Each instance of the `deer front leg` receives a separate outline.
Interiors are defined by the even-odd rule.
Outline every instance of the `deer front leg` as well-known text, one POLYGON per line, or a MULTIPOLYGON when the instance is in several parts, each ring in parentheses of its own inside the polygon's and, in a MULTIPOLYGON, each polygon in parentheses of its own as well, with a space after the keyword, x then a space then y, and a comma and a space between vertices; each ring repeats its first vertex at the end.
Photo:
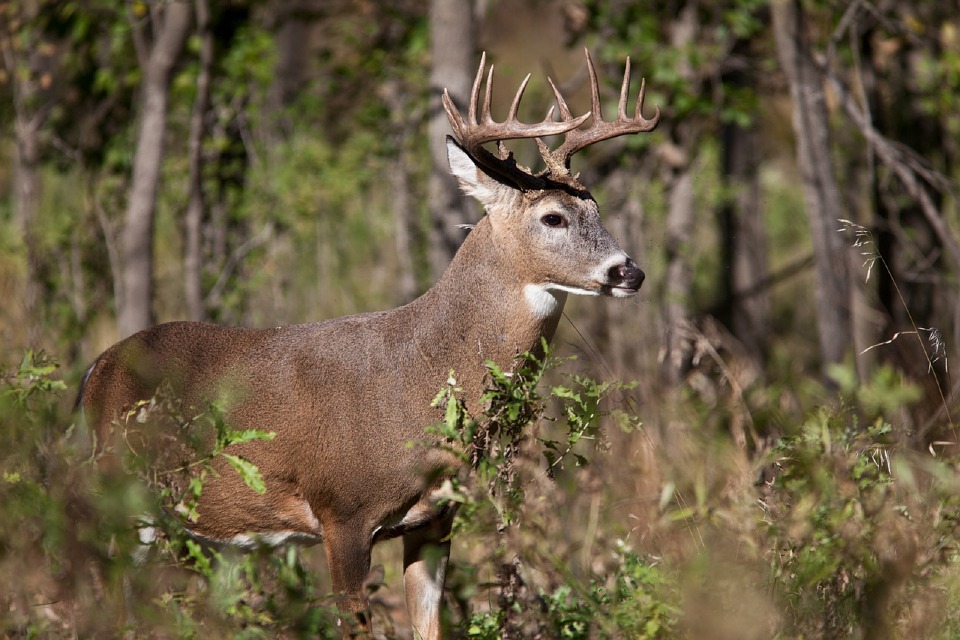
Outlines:
POLYGON ((407 609, 416 638, 424 640, 438 640, 442 639, 441 626, 441 606, 444 584, 450 549, 449 536, 453 519, 452 511, 424 528, 403 535, 404 553, 404 584, 407 609))
POLYGON ((324 546, 327 558, 332 587, 337 599, 337 607, 344 613, 349 615, 351 619, 338 621, 344 638, 350 638, 356 624, 361 633, 372 634, 371 618, 367 599, 364 588, 364 584, 370 570, 371 554, 370 536, 344 528, 336 528, 324 526, 324 546))

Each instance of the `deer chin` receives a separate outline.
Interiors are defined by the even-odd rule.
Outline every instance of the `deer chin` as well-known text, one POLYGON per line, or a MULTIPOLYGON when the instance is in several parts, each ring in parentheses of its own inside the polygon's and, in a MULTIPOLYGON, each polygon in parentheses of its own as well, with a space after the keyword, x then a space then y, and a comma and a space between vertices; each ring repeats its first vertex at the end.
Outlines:
POLYGON ((608 287, 604 289, 606 294, 616 298, 625 298, 634 296, 639 292, 639 288, 621 287, 608 287))

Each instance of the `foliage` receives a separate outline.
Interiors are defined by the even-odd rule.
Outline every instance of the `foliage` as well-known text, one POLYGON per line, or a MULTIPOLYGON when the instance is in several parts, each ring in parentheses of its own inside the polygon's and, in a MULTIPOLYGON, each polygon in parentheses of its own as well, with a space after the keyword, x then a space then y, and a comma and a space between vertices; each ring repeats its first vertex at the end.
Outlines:
MULTIPOLYGON (((443 438, 445 449, 458 455, 475 473, 466 485, 461 479, 454 479, 450 498, 459 504, 462 524, 473 521, 482 505, 493 505, 497 514, 498 529, 502 530, 516 521, 525 499, 525 474, 541 455, 545 463, 544 474, 552 478, 557 470, 572 462, 575 467, 585 467, 589 461, 583 446, 591 441, 596 449, 603 448, 602 421, 610 413, 601 409, 601 403, 613 393, 627 386, 620 383, 599 383, 585 376, 567 375, 568 385, 553 385, 547 396, 542 396, 539 387, 545 375, 563 361, 551 358, 548 344, 543 340, 540 353, 526 352, 517 357, 511 370, 505 370, 493 362, 487 361, 488 385, 481 399, 484 409, 483 416, 470 416, 463 401, 453 372, 432 403, 445 411, 444 422, 427 430, 443 438), (537 436, 529 443, 531 433, 540 433, 538 422, 542 418, 557 426, 560 434, 547 433, 537 436), (543 416, 552 402, 560 416, 543 416), (527 444, 535 444, 535 452, 527 444)), ((616 416, 623 427, 628 429, 638 425, 637 421, 617 411, 616 416)))
POLYGON ((821 409, 804 422, 797 434, 783 439, 769 454, 776 467, 776 480, 762 503, 774 586, 787 602, 790 628, 800 635, 883 637, 909 617, 912 600, 929 588, 929 578, 954 569, 960 507, 952 494, 959 479, 951 464, 904 450, 895 443, 895 428, 881 417, 863 428, 850 407, 835 411, 821 409))
POLYGON ((587 2, 593 33, 601 34, 596 43, 602 59, 619 60, 631 55, 637 68, 645 69, 650 86, 670 97, 666 100, 656 99, 659 104, 668 104, 673 120, 685 120, 691 117, 737 123, 747 127, 756 116, 757 94, 734 84, 716 92, 709 86, 721 79, 713 75, 737 47, 762 33, 765 24, 761 16, 769 0, 736 0, 728 2, 717 2, 703 8, 699 19, 698 36, 695 40, 666 47, 655 45, 670 36, 664 33, 677 18, 676 7, 661 3, 650 6, 638 3, 587 2))
POLYGON ((658 563, 649 558, 643 558, 634 553, 621 541, 617 542, 615 569, 608 576, 591 578, 585 591, 575 591, 584 585, 564 584, 548 594, 541 594, 552 629, 551 637, 566 639, 607 638, 627 637, 646 640, 671 636, 676 630, 680 611, 678 594, 673 580, 658 563))
POLYGON ((201 629, 231 637, 275 637, 278 633, 339 638, 336 615, 294 546, 273 552, 262 549, 244 555, 203 547, 187 534, 183 525, 197 519, 196 503, 216 456, 224 456, 255 492, 264 490, 258 469, 245 460, 227 452, 231 444, 267 439, 273 434, 231 430, 216 407, 198 416, 184 417, 176 400, 164 393, 133 408, 116 425, 124 449, 108 446, 102 451, 76 426, 58 432, 52 428, 57 422, 56 397, 65 387, 54 375, 57 363, 45 354, 27 352, 17 370, 4 378, 0 398, 2 441, 0 496, 6 518, 0 526, 0 572, 9 588, 0 593, 0 634, 37 637, 112 636, 122 630, 135 635, 153 635, 164 629, 179 636, 195 636, 201 629), (109 459, 120 456, 119 470, 109 459), (30 577, 13 584, 14 575, 30 577))
MULTIPOLYGON (((539 390, 547 373, 564 362, 551 358, 545 341, 538 353, 527 352, 519 356, 509 372, 488 361, 488 387, 483 396, 484 414, 470 417, 460 397, 453 373, 433 403, 445 409, 445 422, 430 430, 444 439, 446 449, 455 452, 475 473, 468 479, 454 478, 447 497, 460 505, 455 530, 480 535, 494 523, 498 532, 497 545, 489 554, 488 561, 503 564, 505 557, 526 552, 516 546, 516 533, 530 523, 523 510, 530 506, 527 494, 534 473, 553 479, 558 470, 583 468, 590 462, 584 444, 593 443, 594 452, 603 451, 603 419, 614 414, 600 408, 614 391, 624 390, 625 384, 600 383, 581 375, 565 375, 568 384, 552 384, 546 397, 539 390), (492 505, 497 519, 491 524, 484 511, 492 505), (556 433, 541 432, 541 420, 553 426, 556 433), (557 415, 543 416, 552 409, 557 415)), ((675 622, 675 605, 671 602, 666 577, 650 562, 636 555, 620 542, 615 557, 615 568, 609 575, 592 577, 585 585, 562 570, 551 560, 536 566, 561 580, 553 590, 535 593, 525 587, 522 575, 500 576, 519 586, 517 595, 509 585, 500 582, 499 610, 473 615, 462 623, 467 638, 513 637, 516 633, 529 634, 534 627, 548 637, 587 638, 599 628, 603 637, 660 638, 675 622)), ((639 425, 635 418, 616 412, 617 423, 628 431, 639 425)))
POLYGON ((19 408, 26 408, 33 398, 40 396, 42 401, 44 395, 65 391, 66 385, 60 380, 54 379, 50 376, 60 367, 49 355, 43 352, 36 353, 31 350, 26 350, 16 372, 3 379, 7 386, 4 390, 4 397, 12 399, 19 408))
MULTIPOLYGON (((196 502, 215 456, 229 455, 229 445, 271 437, 259 431, 232 431, 216 408, 187 417, 176 401, 164 393, 134 408, 117 423, 122 468, 112 469, 75 427, 58 432, 56 363, 43 353, 27 353, 4 381, 0 422, 4 435, 0 495, 7 516, 0 528, 0 576, 30 575, 2 596, 2 632, 50 636, 95 635, 122 628, 137 634, 167 628, 179 636, 211 631, 216 636, 267 637, 280 635, 336 637, 336 611, 295 547, 240 553, 201 547, 182 527, 197 517, 196 502)), ((773 472, 770 480, 731 493, 703 491, 694 510, 660 499, 664 516, 652 531, 679 544, 692 522, 717 550, 735 539, 742 560, 767 569, 741 575, 745 588, 770 593, 771 603, 783 601, 781 621, 760 620, 783 637, 873 634, 923 627, 930 633, 959 628, 946 609, 925 621, 915 609, 925 599, 952 601, 958 591, 959 477, 952 461, 910 451, 897 442, 895 427, 881 417, 862 426, 859 411, 851 406, 815 410, 762 457, 773 472)), ((544 537, 559 541, 571 522, 555 509, 542 510, 538 502, 549 467, 583 476, 608 456, 597 448, 612 387, 577 375, 560 384, 545 385, 544 375, 556 375, 557 360, 525 353, 512 376, 492 366, 485 415, 468 416, 453 379, 437 397, 448 417, 433 433, 476 468, 476 480, 454 483, 448 497, 460 503, 458 535, 483 549, 483 562, 502 567, 493 586, 500 595, 480 608, 483 576, 455 568, 451 586, 468 605, 459 625, 463 637, 671 638, 697 628, 696 616, 715 620, 719 611, 698 603, 698 592, 714 589, 701 555, 636 553, 626 541, 606 538, 587 567, 576 568, 563 550, 542 547, 544 537), (560 429, 545 436, 543 424, 560 429)), ((257 470, 241 463, 238 469, 252 490, 259 490, 257 470)), ((666 497, 689 481, 675 474, 665 479, 666 497)), ((735 467, 728 467, 724 484, 735 480, 735 467)))

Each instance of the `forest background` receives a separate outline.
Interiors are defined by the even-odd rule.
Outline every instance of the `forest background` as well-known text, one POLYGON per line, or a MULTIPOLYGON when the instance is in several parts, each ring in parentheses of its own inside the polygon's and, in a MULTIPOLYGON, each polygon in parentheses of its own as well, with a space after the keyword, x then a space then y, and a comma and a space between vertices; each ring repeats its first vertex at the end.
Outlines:
MULTIPOLYGON (((438 99, 445 86, 463 106, 482 50, 498 66, 494 113, 502 115, 523 74, 534 73, 520 118, 537 121, 552 99, 544 76, 555 79, 577 112, 589 103, 582 49, 593 52, 611 113, 626 56, 647 82, 647 112, 659 104, 664 119, 654 134, 618 139, 582 153, 574 165, 599 202, 607 228, 648 274, 639 297, 623 301, 570 298, 554 347, 558 381, 577 374, 630 385, 589 390, 603 429, 574 444, 583 455, 548 484, 532 460, 524 516, 497 529, 495 516, 468 509, 469 531, 454 550, 451 628, 468 637, 893 637, 949 637, 959 628, 956 384, 948 371, 959 341, 960 7, 955 1, 779 0, 667 1, 518 0, 72 1, 17 0, 0 4, 0 208, 0 366, 4 374, 0 498, 15 517, 0 525, 1 633, 89 633, 111 617, 82 614, 83 585, 120 581, 117 554, 109 552, 102 507, 59 489, 72 394, 85 367, 109 344, 155 322, 185 318, 256 327, 305 322, 404 304, 436 281, 480 210, 459 193, 448 173, 443 141, 450 129, 438 99), (13 588, 12 576, 36 575, 13 588)), ((192 628, 295 634, 324 625, 301 611, 293 628, 290 588, 283 609, 248 575, 212 605, 187 578, 139 585, 152 611, 151 631, 192 628)), ((388 559, 374 598, 389 633, 403 638, 401 582, 388 559)), ((316 582, 296 571, 301 603, 323 601, 322 556, 308 550, 282 561, 321 575, 316 582)), ((548 383, 541 402, 547 415, 564 401, 548 383)), ((538 161, 533 145, 512 145, 525 165, 538 161)), ((99 607, 122 609, 100 584, 99 607)), ((196 580, 216 580, 190 564, 196 580)))

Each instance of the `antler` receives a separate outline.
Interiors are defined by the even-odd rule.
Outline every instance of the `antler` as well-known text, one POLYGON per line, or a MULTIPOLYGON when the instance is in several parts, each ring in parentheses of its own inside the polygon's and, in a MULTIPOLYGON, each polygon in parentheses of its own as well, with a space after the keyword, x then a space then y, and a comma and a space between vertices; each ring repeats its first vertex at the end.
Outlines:
POLYGON ((499 123, 494 121, 490 113, 494 67, 490 67, 479 121, 477 117, 477 106, 479 102, 479 94, 485 67, 485 53, 483 53, 478 71, 473 84, 466 123, 445 88, 441 99, 456 137, 471 156, 486 169, 503 178, 517 184, 522 188, 539 184, 539 179, 520 169, 501 145, 499 158, 483 148, 483 144, 494 141, 500 142, 510 139, 537 138, 565 133, 577 128, 590 117, 591 112, 574 118, 561 98, 559 103, 563 120, 553 121, 554 107, 550 108, 543 121, 533 124, 520 123, 517 116, 520 101, 530 78, 529 73, 521 84, 513 100, 506 120, 499 123))
MULTIPOLYGON (((593 115, 593 121, 586 129, 568 131, 563 144, 551 153, 542 143, 540 149, 550 173, 556 175, 568 174, 570 158, 578 151, 597 142, 622 135, 653 131, 659 123, 661 115, 658 105, 652 119, 646 119, 641 115, 645 93, 645 80, 642 79, 634 117, 628 118, 626 112, 630 80, 630 60, 628 56, 621 88, 616 121, 606 123, 602 117, 597 76, 589 51, 585 49, 589 77, 591 84, 591 110, 589 115, 593 115)), ((552 80, 548 78, 558 104, 561 117, 565 121, 570 120, 570 109, 552 80)))

